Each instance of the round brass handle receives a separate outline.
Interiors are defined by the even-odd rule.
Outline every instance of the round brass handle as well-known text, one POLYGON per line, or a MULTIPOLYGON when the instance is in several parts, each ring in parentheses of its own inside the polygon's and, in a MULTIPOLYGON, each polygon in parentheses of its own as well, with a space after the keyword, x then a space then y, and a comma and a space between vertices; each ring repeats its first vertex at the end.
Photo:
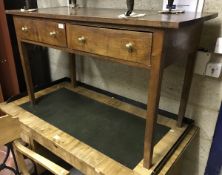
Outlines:
POLYGON ((87 39, 83 36, 82 36, 78 38, 78 41, 83 44, 85 44, 86 40, 87 39))
POLYGON ((126 47, 129 53, 132 53, 134 48, 133 45, 134 44, 130 42, 126 44, 126 47))
POLYGON ((20 29, 24 32, 27 32, 28 31, 28 27, 26 26, 24 26, 20 29))
POLYGON ((53 31, 49 33, 50 36, 55 37, 57 33, 54 31, 53 31))

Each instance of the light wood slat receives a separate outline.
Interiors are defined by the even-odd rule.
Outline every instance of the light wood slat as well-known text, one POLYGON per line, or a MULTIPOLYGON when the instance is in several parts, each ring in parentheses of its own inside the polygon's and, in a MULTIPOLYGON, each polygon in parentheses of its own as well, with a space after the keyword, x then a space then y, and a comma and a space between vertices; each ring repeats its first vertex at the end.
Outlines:
POLYGON ((13 148, 15 155, 16 160, 18 165, 19 171, 21 173, 24 175, 30 175, 29 171, 25 162, 24 156, 18 151, 17 150, 14 144, 13 143, 13 148))
POLYGON ((56 175, 68 175, 70 174, 69 171, 68 171, 61 167, 51 161, 36 153, 24 146, 19 142, 21 141, 15 140, 14 143, 14 147, 17 151, 21 153, 25 156, 29 158, 35 162, 42 166, 51 172, 56 175))

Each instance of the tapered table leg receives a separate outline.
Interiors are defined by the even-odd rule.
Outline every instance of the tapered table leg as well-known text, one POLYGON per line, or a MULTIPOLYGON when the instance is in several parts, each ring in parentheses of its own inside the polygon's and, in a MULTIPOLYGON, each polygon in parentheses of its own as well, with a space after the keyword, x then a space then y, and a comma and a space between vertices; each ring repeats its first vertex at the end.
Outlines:
POLYGON ((154 40, 153 45, 152 55, 151 62, 151 68, 149 81, 148 98, 147 116, 146 121, 145 137, 144 144, 144 167, 149 169, 152 165, 152 161, 154 144, 154 136, 155 128, 157 120, 157 115, 158 107, 160 96, 160 91, 162 78, 163 64, 163 55, 164 37, 164 33, 159 31, 160 32, 155 32, 153 35, 154 40))
POLYGON ((69 53, 71 54, 69 54, 70 58, 70 69, 71 83, 72 86, 75 87, 77 86, 76 75, 76 55, 74 54, 69 53))
POLYGON ((182 92, 180 103, 179 111, 178 116, 178 126, 181 127, 183 123, 183 121, 185 114, 188 101, 190 90, 192 82, 193 75, 194 71, 194 67, 196 58, 196 51, 188 55, 187 63, 186 68, 185 74, 183 87, 182 92))
POLYGON ((30 101, 33 104, 35 104, 35 98, 33 85, 31 73, 30 65, 27 52, 25 45, 25 44, 20 41, 18 41, 19 50, 21 59, 22 66, 24 74, 27 90, 30 101))

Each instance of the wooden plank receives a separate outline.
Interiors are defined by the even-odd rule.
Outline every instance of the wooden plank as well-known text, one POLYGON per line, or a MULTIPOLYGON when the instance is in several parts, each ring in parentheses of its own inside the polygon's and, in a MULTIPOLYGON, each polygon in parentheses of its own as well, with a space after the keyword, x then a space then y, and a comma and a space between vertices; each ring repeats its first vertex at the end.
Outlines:
POLYGON ((30 174, 26 165, 24 158, 24 156, 18 151, 17 150, 14 144, 13 145, 13 150, 15 154, 15 156, 18 166, 20 173, 24 174, 25 175, 30 175, 30 174))
MULTIPOLYGON (((69 175, 69 172, 63 168, 59 166, 53 162, 40 155, 35 152, 34 152, 21 144, 21 142, 17 140, 15 140, 13 144, 14 147, 17 152, 17 156, 21 159, 19 160, 22 161, 22 155, 23 155, 35 162, 42 166, 48 170, 52 173, 56 175, 69 175)), ((25 173, 24 171, 23 174, 26 174, 27 169, 24 169, 25 173)), ((23 165, 22 167, 24 168, 23 165)))

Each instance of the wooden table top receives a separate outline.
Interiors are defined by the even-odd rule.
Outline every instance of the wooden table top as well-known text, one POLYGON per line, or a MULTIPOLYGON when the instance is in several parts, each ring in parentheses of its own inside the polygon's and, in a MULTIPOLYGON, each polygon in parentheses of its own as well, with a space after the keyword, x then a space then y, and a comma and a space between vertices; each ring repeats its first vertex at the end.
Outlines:
POLYGON ((206 21, 217 17, 219 13, 195 13, 187 12, 180 14, 175 14, 171 15, 165 14, 160 14, 156 11, 139 10, 135 10, 136 13, 145 13, 147 16, 136 18, 131 17, 126 19, 122 19, 118 18, 119 15, 125 13, 126 9, 116 9, 94 8, 81 8, 73 9, 66 7, 54 7, 52 8, 41 8, 34 12, 22 12, 19 10, 9 10, 5 12, 8 14, 21 16, 38 17, 40 18, 57 19, 87 22, 105 23, 108 24, 129 25, 134 26, 152 27, 161 28, 178 28, 200 22, 206 21))
MULTIPOLYGON (((154 146, 153 165, 149 170, 143 167, 143 159, 135 168, 131 169, 118 162, 94 148, 63 131, 20 107, 20 105, 29 102, 29 97, 27 96, 10 103, 0 103, 0 111, 1 111, 13 117, 18 118, 21 123, 22 131, 22 139, 29 144, 30 140, 30 137, 40 144, 48 149, 71 165, 82 171, 84 174, 115 175, 151 175, 156 169, 181 136, 185 133, 189 125, 184 124, 182 128, 177 127, 177 121, 162 115, 158 115, 157 123, 172 129, 154 146)), ((146 119, 147 114, 146 110, 111 97, 80 86, 74 88, 70 83, 64 82, 42 90, 35 94, 37 98, 41 99, 46 95, 64 88, 74 92, 98 102, 128 113, 140 118, 146 119)), ((177 149, 176 151, 161 171, 161 175, 167 175, 170 168, 174 166, 176 162, 190 143, 197 133, 198 129, 195 126, 177 149)), ((140 143, 134 140, 136 144, 140 143)))

